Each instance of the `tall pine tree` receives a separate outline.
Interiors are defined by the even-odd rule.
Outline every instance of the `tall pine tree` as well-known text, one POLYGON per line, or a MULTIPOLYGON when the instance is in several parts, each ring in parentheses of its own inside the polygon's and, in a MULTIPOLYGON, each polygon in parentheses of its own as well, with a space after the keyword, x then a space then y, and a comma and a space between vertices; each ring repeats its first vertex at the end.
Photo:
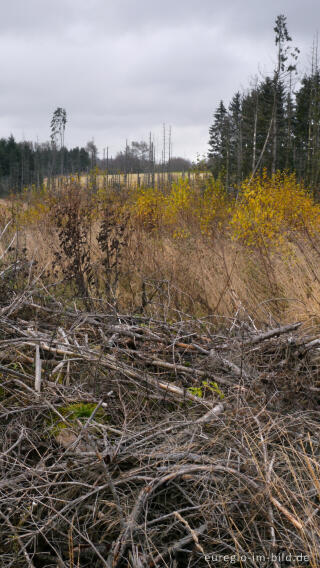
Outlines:
POLYGON ((208 150, 209 165, 215 177, 219 175, 223 177, 227 188, 229 185, 229 173, 230 151, 230 123, 228 114, 225 106, 222 99, 214 115, 214 120, 209 129, 209 152, 208 150))

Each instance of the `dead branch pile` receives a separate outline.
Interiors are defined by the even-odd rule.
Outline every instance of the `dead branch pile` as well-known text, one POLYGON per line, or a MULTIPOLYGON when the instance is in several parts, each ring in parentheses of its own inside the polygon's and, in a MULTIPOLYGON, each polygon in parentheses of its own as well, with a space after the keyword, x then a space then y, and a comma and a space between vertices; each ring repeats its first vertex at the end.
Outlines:
POLYGON ((218 324, 214 318, 196 320, 181 317, 174 322, 104 311, 88 312, 62 308, 57 301, 40 299, 30 290, 3 307, 0 313, 0 426, 1 430, 0 527, 1 567, 95 567, 230 566, 281 566, 280 554, 304 555, 299 565, 319 566, 320 535, 319 514, 320 504, 319 459, 320 427, 318 413, 318 369, 314 355, 319 348, 319 340, 302 334, 299 323, 259 331, 251 321, 234 320, 218 324))

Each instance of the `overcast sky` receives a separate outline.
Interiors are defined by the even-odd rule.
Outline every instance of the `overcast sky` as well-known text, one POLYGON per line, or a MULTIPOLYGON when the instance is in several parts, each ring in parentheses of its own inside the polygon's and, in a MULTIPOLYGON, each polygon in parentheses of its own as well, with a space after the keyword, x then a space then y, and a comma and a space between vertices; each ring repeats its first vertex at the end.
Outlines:
POLYGON ((11 133, 18 139, 46 141, 50 136, 49 125, 54 108, 61 106, 67 110, 66 145, 84 145, 93 138, 100 151, 108 145, 111 155, 124 146, 126 141, 146 139, 151 130, 160 152, 162 122, 172 125, 173 154, 192 158, 207 151, 208 129, 214 111, 221 98, 228 102, 236 90, 246 89, 255 75, 272 70, 275 61, 274 20, 279 13, 285 13, 292 43, 301 49, 299 69, 301 73, 309 65, 312 45, 320 20, 320 0, 160 0, 39 0, 0 0, 0 137, 7 137, 11 133))

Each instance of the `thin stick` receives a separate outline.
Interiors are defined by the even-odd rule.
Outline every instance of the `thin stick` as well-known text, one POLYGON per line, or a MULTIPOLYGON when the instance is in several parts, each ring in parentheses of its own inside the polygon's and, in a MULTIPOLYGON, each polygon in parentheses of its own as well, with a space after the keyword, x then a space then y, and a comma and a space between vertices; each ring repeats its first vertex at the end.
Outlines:
POLYGON ((42 380, 41 375, 42 362, 40 358, 40 349, 39 345, 36 345, 35 364, 35 391, 38 393, 42 392, 41 391, 41 384, 42 380))

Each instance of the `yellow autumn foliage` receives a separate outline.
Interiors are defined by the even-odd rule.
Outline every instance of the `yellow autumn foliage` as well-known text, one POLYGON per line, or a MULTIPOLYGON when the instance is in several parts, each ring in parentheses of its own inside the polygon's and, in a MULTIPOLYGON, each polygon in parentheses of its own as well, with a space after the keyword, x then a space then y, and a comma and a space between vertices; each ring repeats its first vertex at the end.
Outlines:
POLYGON ((229 217, 230 205, 231 199, 227 196, 225 188, 220 179, 216 180, 212 177, 207 179, 204 191, 201 196, 197 204, 196 212, 199 222, 200 229, 202 234, 210 235, 217 228, 215 227, 221 228, 228 218, 229 217))
POLYGON ((50 215, 54 201, 54 197, 45 185, 42 185, 40 189, 35 186, 30 187, 32 188, 25 188, 20 196, 16 196, 14 203, 14 212, 15 222, 20 226, 33 226, 47 220, 50 215))
POLYGON ((262 175, 250 180, 245 180, 241 186, 238 200, 233 209, 230 223, 233 238, 238 239, 248 245, 267 246, 271 245, 280 246, 284 243, 287 237, 294 232, 303 232, 308 231, 309 234, 314 234, 320 230, 320 207, 314 200, 310 192, 308 192, 302 183, 298 183, 294 174, 277 172, 269 178, 264 170, 262 175))
POLYGON ((14 201, 14 216, 19 226, 32 226, 42 222, 55 224, 54 216, 57 205, 67 204, 70 210, 75 206, 87 220, 98 220, 106 209, 112 208, 115 214, 124 210, 130 214, 133 221, 150 230, 162 230, 176 239, 193 237, 200 233, 206 236, 217 234, 223 229, 227 229, 232 240, 238 240, 248 246, 282 246, 295 233, 314 235, 320 232, 320 206, 302 183, 298 183, 294 174, 278 172, 269 177, 265 171, 261 175, 245 180, 240 187, 237 199, 232 198, 227 193, 221 180, 208 176, 197 183, 181 177, 173 181, 170 187, 165 189, 158 187, 140 187, 127 192, 105 187, 91 187, 83 188, 75 178, 70 178, 63 188, 56 190, 49 189, 45 186, 39 189, 31 188, 14 201))
POLYGON ((191 227, 197 226, 203 234, 210 234, 217 224, 217 219, 220 223, 228 216, 228 200, 223 186, 220 181, 210 177, 202 183, 200 188, 190 184, 188 179, 180 178, 173 182, 168 193, 163 193, 159 188, 142 188, 133 193, 131 212, 140 220, 144 226, 156 228, 162 227, 167 228, 175 238, 185 238, 191 235, 191 227))
POLYGON ((156 227, 160 225, 163 215, 165 203, 165 197, 161 191, 157 188, 139 188, 132 193, 131 199, 132 203, 130 207, 132 215, 139 220, 144 227, 156 227))

